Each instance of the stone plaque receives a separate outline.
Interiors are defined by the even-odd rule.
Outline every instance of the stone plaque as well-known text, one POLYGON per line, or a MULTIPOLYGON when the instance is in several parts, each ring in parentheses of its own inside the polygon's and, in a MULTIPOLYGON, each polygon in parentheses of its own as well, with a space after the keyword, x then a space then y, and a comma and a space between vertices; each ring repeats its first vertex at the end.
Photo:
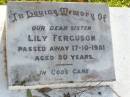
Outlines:
POLYGON ((94 81, 94 82, 103 81, 111 81, 115 80, 114 67, 113 63, 112 42, 110 29, 109 8, 105 4, 73 3, 8 3, 8 13, 6 41, 7 53, 8 72, 9 86, 13 88, 19 86, 32 86, 45 87, 51 85, 72 83, 72 84, 85 82, 89 82, 94 81))
POLYGON ((45 88, 33 90, 18 90, 12 91, 8 90, 7 85, 7 77, 5 72, 8 70, 6 70, 5 55, 5 29, 3 34, 2 36, 2 31, 0 31, 0 34, 2 37, 0 45, 0 97, 87 97, 85 96, 90 97, 113 97, 113 93, 111 88, 108 86, 98 86, 92 87, 92 86, 80 88, 74 87, 76 88, 67 88, 57 89, 45 88))

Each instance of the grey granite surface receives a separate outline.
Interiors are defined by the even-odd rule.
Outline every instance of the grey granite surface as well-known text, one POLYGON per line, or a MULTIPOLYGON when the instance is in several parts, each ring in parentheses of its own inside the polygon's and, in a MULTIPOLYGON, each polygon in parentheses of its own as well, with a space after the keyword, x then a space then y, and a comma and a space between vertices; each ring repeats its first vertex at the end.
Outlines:
POLYGON ((7 48, 7 60, 8 72, 9 86, 13 87, 14 86, 39 86, 45 87, 50 85, 71 83, 73 84, 78 83, 96 81, 94 82, 107 81, 111 81, 115 80, 114 66, 113 61, 112 44, 110 24, 109 11, 108 7, 104 4, 80 4, 74 3, 76 4, 62 3, 9 3, 8 6, 7 32, 6 36, 7 36, 6 46, 7 48))

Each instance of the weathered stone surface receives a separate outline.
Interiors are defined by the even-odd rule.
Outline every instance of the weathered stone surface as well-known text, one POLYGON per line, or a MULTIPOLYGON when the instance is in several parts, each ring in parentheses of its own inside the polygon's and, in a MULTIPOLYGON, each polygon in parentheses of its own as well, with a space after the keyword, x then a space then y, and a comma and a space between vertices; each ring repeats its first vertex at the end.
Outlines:
POLYGON ((8 72, 9 86, 38 86, 42 85, 42 87, 53 85, 61 83, 62 84, 82 82, 91 81, 111 81, 115 80, 115 77, 113 65, 112 40, 111 38, 109 18, 109 11, 107 6, 103 4, 79 4, 57 3, 8 3, 8 17, 7 40, 6 44, 7 48, 7 54, 8 72))
MULTIPOLYGON (((3 30, 5 21, 6 16, 5 18, 6 9, 5 11, 5 6, 4 5, 0 5, 0 34, 3 30)), ((1 33, 0 35, 0 40, 1 38, 1 33)))
POLYGON ((93 87, 79 88, 70 88, 56 89, 50 90, 52 89, 44 89, 36 90, 32 90, 32 95, 35 97, 113 97, 111 88, 108 86, 104 86, 102 87, 93 87))
POLYGON ((6 69, 5 54, 5 31, 2 36, 2 32, 0 32, 0 34, 2 37, 0 45, 0 97, 32 97, 27 94, 31 93, 32 96, 33 97, 87 97, 85 96, 90 97, 113 97, 113 94, 111 88, 108 86, 98 86, 92 87, 76 88, 77 87, 73 88, 69 88, 55 89, 45 88, 34 90, 29 90, 29 93, 28 91, 28 90, 16 90, 14 91, 8 90, 7 83, 6 69))

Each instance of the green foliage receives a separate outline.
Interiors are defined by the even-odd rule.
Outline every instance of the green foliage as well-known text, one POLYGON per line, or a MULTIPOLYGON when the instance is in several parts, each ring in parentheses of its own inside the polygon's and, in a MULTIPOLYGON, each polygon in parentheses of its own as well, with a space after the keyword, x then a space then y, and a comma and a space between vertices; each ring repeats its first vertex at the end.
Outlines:
POLYGON ((32 91, 28 89, 27 92, 27 97, 33 97, 31 92, 32 91))
POLYGON ((118 7, 130 7, 130 0, 111 0, 109 3, 110 6, 115 7, 115 6, 118 7))
MULTIPOLYGON (((57 2, 89 2, 87 1, 92 2, 105 2, 109 4, 109 6, 114 7, 130 7, 130 0, 12 0, 13 1, 44 1, 57 2)), ((0 0, 0 4, 5 4, 8 2, 5 0, 0 0)), ((10 1, 11 1, 11 0, 10 0, 10 1)))
POLYGON ((0 0, 0 6, 2 4, 6 4, 7 2, 7 0, 0 0))

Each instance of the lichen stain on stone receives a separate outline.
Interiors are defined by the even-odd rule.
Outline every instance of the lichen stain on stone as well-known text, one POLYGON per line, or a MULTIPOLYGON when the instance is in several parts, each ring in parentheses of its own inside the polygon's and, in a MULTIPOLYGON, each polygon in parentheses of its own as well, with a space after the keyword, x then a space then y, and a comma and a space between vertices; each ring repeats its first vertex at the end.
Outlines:
POLYGON ((2 48, 1 52, 2 56, 2 64, 4 64, 5 77, 6 79, 8 75, 7 72, 7 59, 6 46, 6 27, 4 27, 4 30, 2 34, 1 47, 2 45, 1 49, 2 48))
POLYGON ((28 85, 28 83, 38 81, 40 80, 40 76, 38 76, 36 72, 36 68, 35 67, 31 65, 26 66, 22 65, 24 66, 20 65, 22 66, 13 66, 11 71, 13 72, 10 72, 14 75, 10 78, 12 78, 12 83, 14 86, 19 85, 28 85))
POLYGON ((99 79, 100 79, 100 77, 98 73, 99 72, 94 71, 93 72, 84 76, 83 75, 81 79, 83 80, 92 81, 99 79))

